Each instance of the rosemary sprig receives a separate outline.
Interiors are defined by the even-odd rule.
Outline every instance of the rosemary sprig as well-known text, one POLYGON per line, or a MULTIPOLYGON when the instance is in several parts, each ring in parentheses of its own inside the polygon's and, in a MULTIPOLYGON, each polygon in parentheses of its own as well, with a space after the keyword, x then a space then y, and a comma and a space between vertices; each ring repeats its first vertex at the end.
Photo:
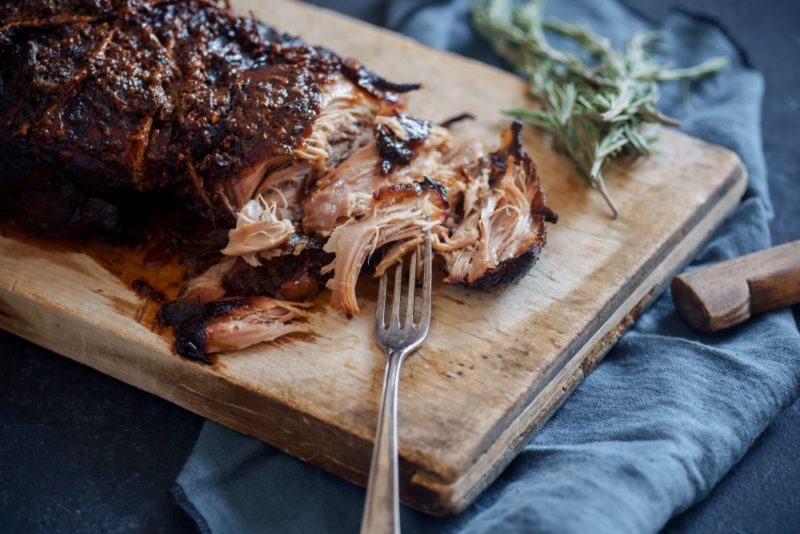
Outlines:
POLYGON ((691 68, 676 69, 656 63, 648 51, 659 35, 652 32, 638 33, 632 37, 623 51, 616 50, 608 40, 583 27, 562 22, 541 19, 542 0, 531 0, 520 6, 512 0, 477 0, 473 8, 473 20, 478 31, 498 53, 529 79, 531 97, 539 105, 535 108, 519 107, 506 111, 553 135, 555 146, 567 154, 581 177, 601 193, 617 218, 618 208, 605 187, 603 169, 610 159, 620 157, 635 157, 650 153, 657 138, 659 124, 678 125, 677 121, 663 115, 658 108, 659 82, 697 78, 718 72, 729 64, 726 57, 715 57, 691 68), (586 60, 576 53, 554 48, 547 39, 545 30, 563 36, 575 42, 585 54, 586 60))

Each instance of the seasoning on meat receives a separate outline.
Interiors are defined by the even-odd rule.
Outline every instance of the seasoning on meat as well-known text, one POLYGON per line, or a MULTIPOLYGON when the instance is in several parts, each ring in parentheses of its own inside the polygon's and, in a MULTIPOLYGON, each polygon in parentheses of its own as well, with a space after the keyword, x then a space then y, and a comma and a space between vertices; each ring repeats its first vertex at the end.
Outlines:
POLYGON ((88 2, 82 0, 46 1, 27 0, 0 5, 0 171, 1 210, 42 232, 64 234, 113 229, 118 219, 119 198, 132 193, 169 189, 182 197, 186 206, 228 225, 269 173, 291 163, 293 156, 310 161, 317 169, 334 164, 351 148, 348 136, 359 137, 359 122, 371 131, 373 114, 397 101, 397 93, 416 87, 389 83, 353 61, 343 59, 324 48, 311 46, 247 17, 237 17, 221 2, 193 0, 182 2, 123 0, 88 2), (24 202, 26 209, 14 209, 24 202))
POLYGON ((406 113, 399 95, 420 86, 388 82, 360 64, 277 31, 249 17, 236 17, 224 3, 211 0, 24 0, 0 5, 0 215, 35 232, 70 236, 114 232, 144 205, 162 214, 164 222, 183 220, 172 233, 185 235, 177 248, 203 258, 178 299, 162 305, 161 318, 174 329, 176 353, 205 362, 209 354, 236 350, 307 329, 308 301, 326 286, 331 290, 331 306, 349 316, 359 313, 356 284, 364 269, 377 276, 432 236, 432 246, 442 260, 447 283, 486 289, 509 283, 526 274, 545 242, 545 223, 558 219, 546 203, 534 164, 522 148, 520 121, 504 132, 498 149, 490 154, 474 139, 456 140, 447 127, 469 115, 456 116, 439 125, 406 113), (193 229, 186 220, 205 222, 193 229))

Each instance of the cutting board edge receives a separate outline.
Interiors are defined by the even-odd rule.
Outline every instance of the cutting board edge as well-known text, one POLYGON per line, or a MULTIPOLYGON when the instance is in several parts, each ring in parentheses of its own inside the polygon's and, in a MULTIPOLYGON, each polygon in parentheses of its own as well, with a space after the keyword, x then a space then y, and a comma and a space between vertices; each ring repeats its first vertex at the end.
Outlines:
MULTIPOLYGON (((261 398, 254 392, 252 402, 239 403, 238 408, 227 403, 233 399, 225 395, 226 389, 237 389, 237 385, 217 383, 226 379, 218 374, 207 376, 194 364, 189 364, 177 358, 164 358, 158 363, 166 366, 170 376, 160 385, 155 382, 153 378, 134 369, 137 374, 135 379, 129 378, 125 369, 117 370, 110 359, 106 361, 98 359, 92 362, 92 354, 80 354, 87 350, 76 345, 73 349, 76 355, 69 357, 121 380, 133 384, 142 389, 158 395, 190 410, 223 422, 228 426, 273 443, 280 448, 357 483, 363 484, 371 445, 369 441, 347 433, 346 429, 280 403, 276 400, 268 397, 268 393, 260 391, 261 398), (293 422, 282 436, 291 431, 292 425, 296 430, 312 423, 320 428, 318 435, 333 432, 345 438, 345 446, 350 446, 352 450, 345 451, 350 464, 343 463, 342 458, 315 450, 309 444, 305 444, 307 450, 298 452, 297 446, 288 447, 278 444, 274 435, 265 438, 267 432, 279 432, 264 426, 277 418, 284 421, 293 416, 306 422, 293 422), (204 392, 200 386, 194 391, 175 388, 173 384, 167 383, 170 378, 174 381, 179 378, 189 380, 191 386, 202 384, 209 389, 204 392), (247 406, 269 406, 271 410, 279 409, 278 415, 247 413, 247 406), (221 399, 208 396, 211 391, 216 392, 222 391, 221 399), (362 457, 354 459, 356 452, 362 457), (259 428, 254 432, 251 428, 259 428), (237 419, 240 415, 243 419, 237 419)), ((447 511, 451 512, 468 504, 485 486, 489 484, 514 455, 509 451, 509 456, 505 463, 494 463, 495 474, 490 473, 477 479, 473 471, 478 471, 472 463, 465 472, 460 465, 459 476, 454 480, 443 483, 441 478, 430 477, 434 482, 432 487, 443 495, 450 495, 447 511)), ((526 409, 536 406, 538 411, 531 417, 549 417, 572 389, 559 391, 555 385, 533 394, 533 399, 526 409)), ((584 376, 583 368, 579 363, 569 376, 564 375, 564 370, 578 356, 574 356, 564 366, 555 381, 560 387, 568 383, 573 389, 584 376)), ((493 74, 503 74, 510 77, 514 76, 465 57, 446 52, 436 51, 441 57, 484 68, 493 74)), ((49 346, 41 341, 46 334, 39 334, 39 342, 34 331, 19 335, 61 353, 58 346, 49 346)), ((426 478, 426 473, 409 473, 406 465, 405 476, 416 477, 417 482, 430 482, 426 478)), ((418 46, 428 51, 421 43, 392 32, 394 36, 407 41, 409 46, 418 46)), ((593 358, 599 360, 602 354, 592 356, 601 344, 591 347, 593 352, 578 363, 589 362, 593 358)), ((534 433, 539 426, 525 428, 515 439, 524 443, 524 431, 529 431, 529 435, 534 433)), ((34 319, 38 313, 63 313, 63 310, 29 310, 34 319)), ((102 336, 109 336, 113 333, 100 330, 96 325, 90 325, 102 336)), ((7 320, 0 309, 0 327, 7 320)), ((489 454, 488 450, 474 461, 477 462, 489 454)), ((509 418, 515 424, 523 415, 509 418)), ((332 15, 352 21, 352 19, 330 12, 332 15)), ((152 363, 152 358, 148 357, 141 364, 152 363)), ((123 340, 114 341, 119 349, 123 340)), ((676 135, 689 138, 684 134, 675 131, 676 135)), ((5 297, 0 290, 0 301, 5 297)), ((51 342, 57 345, 57 339, 51 342)), ((512 434, 508 430, 504 434, 512 434)), ((613 344, 614 338, 608 344, 613 344)), ((583 344, 589 345, 588 341, 583 344)))
POLYGON ((570 358, 550 382, 494 441, 490 447, 455 481, 443 483, 439 478, 416 473, 414 484, 422 495, 439 495, 439 501, 420 502, 405 494, 404 503, 433 515, 451 515, 463 511, 496 479, 527 443, 555 413, 569 395, 595 367, 649 305, 657 299, 668 286, 671 277, 682 269, 734 211, 747 189, 747 172, 739 157, 732 152, 736 162, 726 180, 721 183, 719 197, 710 199, 708 209, 693 220, 691 226, 656 269, 650 272, 611 317, 606 320, 585 345, 570 358))

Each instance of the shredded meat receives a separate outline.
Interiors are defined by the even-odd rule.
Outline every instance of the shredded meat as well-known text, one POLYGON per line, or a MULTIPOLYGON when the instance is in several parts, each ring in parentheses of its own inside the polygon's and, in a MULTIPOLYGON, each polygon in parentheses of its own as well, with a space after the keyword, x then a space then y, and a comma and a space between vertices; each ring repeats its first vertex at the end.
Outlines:
POLYGON ((277 205, 273 202, 268 202, 262 195, 257 198, 248 202, 239 212, 236 227, 229 232, 229 243, 222 253, 229 256, 240 256, 249 264, 253 266, 260 266, 259 253, 272 250, 284 244, 296 231, 291 221, 279 216, 277 212, 277 205))
POLYGON ((375 268, 374 276, 380 276, 392 265, 399 261, 405 256, 416 250, 421 252, 417 256, 421 261, 422 257, 422 253, 420 248, 424 241, 424 237, 420 236, 406 241, 401 241, 386 248, 383 252, 379 263, 375 268))
POLYGON ((225 302, 225 312, 211 316, 205 324, 205 353, 210 354, 238 350, 261 343, 273 340, 291 333, 309 332, 305 324, 295 324, 294 320, 309 316, 305 310, 311 305, 304 303, 292 303, 264 297, 250 297, 235 302, 235 305, 228 307, 225 302))
POLYGON ((521 146, 521 123, 517 120, 509 131, 504 132, 500 148, 477 166, 475 174, 466 180, 458 221, 450 235, 437 241, 434 246, 445 260, 447 275, 444 282, 482 287, 488 287, 509 283, 525 274, 545 242, 545 221, 556 222, 557 217, 553 211, 546 207, 535 167, 521 146))
POLYGON ((452 138, 447 130, 439 127, 432 127, 425 141, 416 149, 415 154, 408 164, 393 167, 390 173, 384 175, 380 155, 377 149, 377 143, 373 142, 358 150, 337 168, 320 179, 304 204, 303 228, 307 232, 328 236, 336 226, 351 217, 365 213, 372 201, 373 192, 388 184, 407 184, 416 182, 428 177, 444 185, 449 190, 455 182, 455 171, 448 165, 443 164, 443 159, 450 149, 452 138))
POLYGON ((320 172, 332 169, 356 146, 366 144, 371 126, 383 105, 381 101, 361 90, 342 75, 335 76, 333 81, 326 87, 321 100, 321 112, 315 121, 311 135, 293 153, 296 158, 311 162, 315 170, 320 172))
POLYGON ((433 231, 444 222, 447 205, 446 194, 441 186, 429 180, 417 183, 387 186, 374 193, 372 202, 364 216, 359 218, 352 218, 334 230, 326 244, 324 250, 335 255, 334 261, 324 268, 323 273, 334 271, 334 277, 326 284, 332 291, 331 306, 351 316, 359 312, 355 291, 357 280, 363 266, 369 256, 384 245, 416 241, 427 232, 433 231))
POLYGON ((324 172, 339 163, 361 145, 368 142, 368 133, 381 104, 378 99, 360 89, 352 82, 339 73, 323 90, 321 102, 321 111, 314 123, 311 135, 293 153, 294 158, 291 164, 269 173, 260 168, 257 189, 253 187, 256 197, 246 202, 238 212, 236 228, 229 232, 229 245, 221 252, 231 256, 240 256, 249 264, 256 267, 265 259, 279 255, 279 249, 296 230, 294 222, 300 220, 306 183, 312 175, 324 172))
POLYGON ((263 181, 256 192, 256 196, 262 196, 266 202, 276 205, 277 214, 283 219, 298 221, 302 215, 302 201, 304 197, 304 186, 305 182, 312 171, 311 165, 307 162, 298 162, 271 174, 263 181))

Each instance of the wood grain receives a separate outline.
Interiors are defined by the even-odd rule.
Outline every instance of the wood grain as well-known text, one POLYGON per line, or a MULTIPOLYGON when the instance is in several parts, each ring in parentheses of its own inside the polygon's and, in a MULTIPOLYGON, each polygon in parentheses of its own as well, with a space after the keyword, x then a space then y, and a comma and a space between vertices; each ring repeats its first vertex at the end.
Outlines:
MULTIPOLYGON (((737 204, 747 180, 739 159, 731 152, 672 131, 664 131, 655 156, 609 171, 609 189, 620 205, 622 217, 611 221, 601 198, 577 180, 569 163, 551 149, 547 140, 529 131, 524 142, 537 164, 551 204, 560 214, 561 222, 551 228, 541 260, 521 282, 503 291, 483 293, 436 285, 429 341, 405 365, 401 376, 399 430, 403 500, 430 513, 450 513, 463 509, 495 478, 529 436, 539 428, 663 286, 737 204)), ((376 284, 363 279, 359 292, 363 313, 349 321, 319 301, 310 321, 311 335, 226 355, 213 367, 182 360, 170 352, 170 339, 148 329, 135 319, 145 304, 132 291, 82 253, 41 249, 30 243, 0 237, 0 327, 257 438, 361 485, 366 479, 385 357, 370 340, 376 284)), ((425 87, 408 100, 411 112, 437 121, 468 110, 479 120, 457 126, 456 134, 475 136, 495 147, 500 129, 510 121, 498 111, 523 100, 526 85, 516 77, 465 58, 429 49, 408 39, 320 9, 283 1, 239 0, 234 6, 276 26, 365 61, 381 74, 397 82, 424 81, 425 87)))
POLYGON ((672 280, 672 296, 678 310, 690 325, 703 332, 716 332, 745 322, 753 315, 788 306, 800 302, 800 241, 795 241, 682 274, 672 280))

